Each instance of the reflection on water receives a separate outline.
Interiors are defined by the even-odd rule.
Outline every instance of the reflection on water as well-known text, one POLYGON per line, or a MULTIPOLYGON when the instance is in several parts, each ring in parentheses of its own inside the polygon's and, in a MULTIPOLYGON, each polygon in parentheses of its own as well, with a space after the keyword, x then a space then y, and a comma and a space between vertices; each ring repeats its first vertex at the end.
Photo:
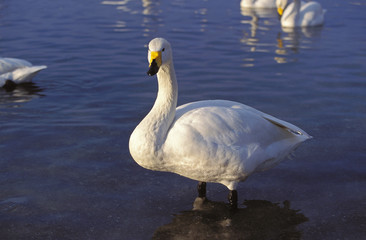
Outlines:
POLYGON ((19 84, 13 88, 9 89, 0 88, 0 104, 18 103, 22 103, 30 101, 34 98, 44 96, 42 93, 43 89, 39 87, 34 83, 32 82, 28 83, 19 84))
POLYGON ((102 1, 101 4, 104 5, 116 6, 116 10, 124 12, 124 14, 120 16, 121 20, 117 20, 113 26, 115 32, 125 32, 134 31, 142 27, 142 35, 146 37, 150 35, 150 32, 156 32, 159 28, 163 26, 161 17, 162 11, 160 7, 160 1, 146 0, 142 0, 142 13, 136 8, 141 5, 136 4, 136 2, 129 0, 124 0, 122 1, 102 1), (141 23, 135 21, 135 15, 141 15, 141 23))
MULTIPOLYGON (((276 9, 261 9, 241 8, 241 15, 245 17, 250 17, 250 20, 242 20, 240 23, 250 27, 248 32, 244 28, 243 35, 240 41, 247 47, 247 51, 252 52, 269 53, 275 51, 274 60, 278 63, 284 63, 297 61, 297 56, 290 56, 293 54, 298 54, 300 49, 312 48, 313 39, 319 38, 321 35, 322 27, 300 28, 281 28, 276 9)), ((247 67, 253 67, 255 64, 253 58, 246 58, 244 66, 247 67)))
MULTIPOLYGON (((248 47, 248 51, 253 52, 264 52, 268 53, 273 45, 273 42, 268 41, 267 34, 270 34, 271 29, 275 26, 277 19, 277 14, 276 9, 269 9, 241 8, 241 15, 245 17, 250 17, 250 20, 242 20, 241 23, 248 26, 249 24, 249 32, 243 30, 243 36, 240 41, 248 47)), ((254 67, 253 58, 246 58, 244 66, 247 67, 254 67)))
POLYGON ((206 8, 201 8, 194 11, 194 12, 197 17, 198 15, 198 17, 200 24, 200 31, 202 32, 206 31, 207 27, 208 19, 207 20, 208 9, 206 8))
POLYGON ((148 16, 157 16, 161 14, 162 12, 160 8, 159 9, 160 3, 160 1, 144 0, 142 0, 143 11, 142 14, 148 16))
MULTIPOLYGON (((270 29, 274 24, 274 19, 277 15, 275 14, 277 14, 275 9, 253 9, 241 8, 241 12, 242 16, 249 17, 251 17, 251 20, 242 20, 241 23, 244 24, 249 24, 250 26, 250 34, 245 33, 241 41, 241 42, 246 44, 251 47, 251 51, 258 51, 257 46, 258 44, 260 47, 260 40, 259 38, 261 34, 258 34, 259 31, 268 32, 270 29), (269 18, 268 20, 259 22, 258 21, 263 18, 269 18), (261 23, 262 25, 259 24, 261 23)), ((267 44, 262 43, 263 45, 261 46, 265 46, 267 44)))
POLYGON ((162 13, 162 11, 160 7, 160 2, 158 1, 146 0, 142 0, 142 4, 143 10, 142 12, 143 16, 142 22, 143 32, 144 30, 143 36, 147 37, 150 36, 150 32, 157 32, 158 28, 162 26, 162 20, 160 16, 162 13))
MULTIPOLYGON (((116 9, 121 11, 126 12, 133 14, 137 14, 141 13, 139 11, 128 6, 128 5, 131 1, 132 0, 127 0, 117 1, 119 0, 114 1, 110 1, 106 0, 108 1, 102 1, 101 4, 104 5, 109 5, 116 6, 116 9)), ((157 7, 160 6, 160 1, 146 0, 142 0, 142 5, 143 9, 142 14, 145 15, 153 15, 157 16, 157 15, 161 14, 161 10, 157 7)))
POLYGON ((120 1, 102 1, 101 4, 106 5, 112 5, 117 6, 116 9, 125 12, 133 13, 132 9, 130 9, 127 5, 127 3, 131 1, 132 0, 124 0, 120 1))
POLYGON ((277 18, 277 13, 276 9, 268 8, 245 8, 241 7, 241 12, 242 16, 247 16, 261 18, 277 18))
POLYGON ((244 202, 245 208, 240 208, 235 211, 230 211, 225 203, 209 201, 201 198, 196 198, 194 205, 194 209, 189 211, 184 211, 179 214, 175 215, 172 222, 157 229, 154 234, 153 239, 301 239, 301 233, 297 228, 298 225, 309 220, 304 215, 297 210, 290 209, 290 203, 286 200, 281 207, 279 203, 274 203, 264 200, 247 200, 244 202))
MULTIPOLYGON (((101 4, 103 5, 107 5, 116 6, 116 9, 125 13, 129 13, 133 14, 133 12, 137 13, 135 12, 137 11, 133 11, 126 5, 131 1, 129 0, 124 0, 120 1, 102 1, 101 4)), ((116 32, 125 32, 130 30, 127 27, 127 22, 125 21, 118 20, 113 27, 116 32)))
POLYGON ((312 39, 315 39, 321 36, 322 27, 300 28, 286 28, 282 27, 282 32, 279 32, 277 36, 277 48, 275 52, 277 56, 273 57, 277 63, 286 63, 290 61, 297 61, 297 58, 289 59, 287 56, 291 53, 299 53, 299 50, 302 49, 311 48, 309 45, 313 42, 312 39))

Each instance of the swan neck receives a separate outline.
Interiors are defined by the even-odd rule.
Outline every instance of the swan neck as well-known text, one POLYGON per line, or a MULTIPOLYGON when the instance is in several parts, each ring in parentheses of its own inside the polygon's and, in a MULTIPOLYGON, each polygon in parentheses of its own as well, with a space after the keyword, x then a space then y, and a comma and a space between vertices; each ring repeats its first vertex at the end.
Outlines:
POLYGON ((174 67, 172 62, 166 66, 162 66, 157 75, 158 83, 158 94, 154 106, 156 105, 161 107, 165 106, 165 107, 169 108, 164 110, 167 110, 169 109, 174 111, 175 114, 175 109, 177 104, 178 90, 176 77, 174 67))
POLYGON ((299 0, 295 0, 291 3, 290 3, 285 7, 284 14, 281 19, 281 21, 292 22, 293 26, 296 23, 299 17, 299 13, 301 8, 301 1, 299 0))
POLYGON ((131 155, 138 164, 148 169, 157 170, 164 168, 163 153, 161 149, 166 139, 168 131, 175 117, 178 93, 177 84, 173 63, 163 65, 159 70, 157 75, 158 81, 158 93, 154 104, 151 110, 147 115, 135 129, 131 135, 129 145, 131 155))
POLYGON ((174 119, 176 110, 178 94, 178 90, 176 77, 174 67, 172 62, 166 65, 162 66, 157 75, 158 83, 158 93, 153 107, 149 113, 144 120, 147 124, 147 126, 152 133, 152 137, 151 142, 155 142, 155 150, 158 150, 164 142, 169 128, 172 123, 174 119))

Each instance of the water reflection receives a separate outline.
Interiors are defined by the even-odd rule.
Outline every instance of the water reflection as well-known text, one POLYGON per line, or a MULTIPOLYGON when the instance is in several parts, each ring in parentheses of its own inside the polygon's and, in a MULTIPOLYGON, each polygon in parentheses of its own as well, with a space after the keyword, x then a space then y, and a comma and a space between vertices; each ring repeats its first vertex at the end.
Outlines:
POLYGON ((163 25, 162 22, 161 15, 162 11, 160 7, 160 1, 148 0, 142 0, 142 12, 139 7, 141 6, 138 2, 129 0, 124 0, 120 1, 116 0, 107 0, 101 2, 102 5, 106 5, 115 6, 117 10, 127 14, 123 14, 119 20, 113 25, 114 31, 119 32, 124 32, 133 31, 142 27, 143 36, 148 36, 150 32, 155 32, 163 25), (136 21, 136 15, 141 15, 142 22, 136 21))
MULTIPOLYGON (((130 7, 129 9, 128 3, 132 0, 128 0, 116 1, 108 0, 106 1, 102 1, 101 4, 104 5, 116 6, 116 8, 118 11, 122 11, 123 13, 136 14, 137 12, 138 11, 133 11, 130 7)), ((115 25, 113 25, 114 29, 114 31, 119 32, 126 32, 131 30, 128 28, 126 19, 122 19, 124 20, 120 20, 116 21, 115 25)))
POLYGON ((115 1, 111 0, 112 1, 102 1, 101 4, 106 5, 111 5, 116 6, 116 9, 121 11, 126 12, 133 13, 131 9, 127 6, 128 2, 132 1, 130 0, 120 0, 115 1))
MULTIPOLYGON (((275 53, 274 60, 278 63, 284 63, 297 61, 297 53, 302 49, 312 48, 313 41, 321 36, 322 27, 294 28, 286 28, 282 27, 281 31, 276 33, 273 29, 280 25, 278 19, 278 15, 276 9, 245 8, 241 7, 241 15, 246 18, 250 17, 249 21, 246 19, 241 21, 240 23, 250 27, 248 32, 245 28, 243 32, 243 36, 241 39, 241 43, 248 47, 247 51, 252 52, 257 52, 268 53, 273 51, 275 47, 275 53), (268 37, 269 34, 273 34, 273 37, 268 37), (276 41, 270 41, 271 39, 276 41)), ((251 67, 255 65, 253 58, 245 58, 243 67, 251 67)))
POLYGON ((143 11, 142 14, 148 16, 158 16, 162 12, 160 8, 160 1, 146 0, 142 0, 143 11))
POLYGON ((208 26, 207 27, 208 19, 207 20, 208 9, 206 8, 201 8, 194 11, 194 12, 196 16, 200 19, 200 30, 201 32, 205 32, 208 26))
POLYGON ((241 12, 242 16, 247 16, 261 18, 273 18, 278 19, 278 16, 276 8, 247 8, 241 7, 241 12))
POLYGON ((15 103, 22 103, 31 101, 33 98, 37 97, 44 96, 42 93, 43 89, 39 87, 34 83, 32 82, 28 82, 30 83, 23 83, 15 86, 11 88, 0 88, 0 104, 15 103))
POLYGON ((291 53, 299 53, 299 49, 304 49, 311 48, 311 43, 312 45, 313 40, 321 36, 322 27, 300 28, 286 28, 282 27, 282 32, 279 32, 277 36, 277 48, 275 52, 277 56, 274 58, 277 63, 283 63, 297 61, 296 57, 292 59, 288 57, 291 53))
POLYGON ((226 204, 222 203, 205 200, 201 198, 197 198, 194 204, 193 210, 188 211, 184 211, 179 214, 175 215, 172 222, 157 229, 153 235, 153 239, 301 239, 301 233, 297 228, 298 225, 309 220, 304 215, 297 210, 290 209, 290 203, 286 200, 281 207, 280 204, 262 200, 247 200, 244 202, 245 208, 240 208, 236 211, 230 211, 226 204))
MULTIPOLYGON (((273 43, 268 41, 269 38, 265 36, 270 33, 271 28, 276 24, 277 18, 277 14, 276 9, 265 9, 245 8, 241 7, 241 15, 245 17, 250 17, 250 20, 242 20, 241 23, 248 26, 249 24, 249 31, 243 30, 243 36, 241 39, 241 43, 245 44, 248 48, 248 51, 253 52, 270 52, 271 45, 273 48, 273 43)), ((244 59, 245 62, 244 67, 250 67, 254 66, 253 59, 244 59)))
POLYGON ((143 12, 142 10, 143 17, 144 15, 142 22, 143 32, 144 30, 143 36, 147 37, 150 36, 150 32, 154 33, 158 31, 159 27, 163 25, 161 17, 162 11, 160 7, 160 3, 159 1, 147 0, 142 0, 143 12))

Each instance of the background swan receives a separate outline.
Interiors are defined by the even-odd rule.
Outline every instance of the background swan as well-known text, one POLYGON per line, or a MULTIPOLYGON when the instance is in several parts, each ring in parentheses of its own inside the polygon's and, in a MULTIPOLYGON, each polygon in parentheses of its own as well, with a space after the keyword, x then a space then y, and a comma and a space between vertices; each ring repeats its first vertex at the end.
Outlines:
POLYGON ((148 73, 150 76, 157 74, 158 84, 158 92, 156 100, 151 110, 131 134, 129 144, 129 150, 134 160, 142 167, 153 170, 172 172, 199 181, 199 196, 204 198, 206 193, 205 182, 214 182, 223 184, 230 190, 229 199, 231 206, 235 208, 237 204, 237 196, 236 187, 239 182, 244 180, 253 173, 271 168, 284 158, 297 146, 302 142, 310 138, 308 134, 299 128, 291 124, 273 117, 241 103, 223 100, 209 100, 189 103, 176 108, 178 94, 177 83, 173 62, 171 46, 164 38, 156 38, 149 42, 148 59, 150 66, 148 73))
POLYGON ((282 27, 304 27, 319 26, 324 24, 324 15, 326 11, 322 9, 322 7, 319 3, 314 1, 308 2, 302 2, 299 0, 295 0, 291 3, 287 0, 276 0, 276 4, 278 12, 281 17, 281 23, 282 27))
POLYGON ((12 58, 0 58, 0 87, 2 87, 6 84, 8 80, 12 82, 13 84, 17 84, 26 82, 30 82, 35 75, 40 71, 48 67, 43 65, 41 66, 34 66, 29 62, 25 60, 12 58))
POLYGON ((240 6, 243 8, 276 8, 276 0, 241 0, 240 6))

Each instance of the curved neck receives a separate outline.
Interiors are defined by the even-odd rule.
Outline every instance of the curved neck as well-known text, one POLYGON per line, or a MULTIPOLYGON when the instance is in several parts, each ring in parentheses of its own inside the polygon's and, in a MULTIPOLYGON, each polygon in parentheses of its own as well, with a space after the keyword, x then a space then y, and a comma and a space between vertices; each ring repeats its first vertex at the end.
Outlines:
POLYGON ((296 23, 299 16, 299 14, 301 6, 301 1, 299 0, 294 0, 292 3, 288 4, 285 8, 286 14, 282 16, 283 20, 290 21, 294 21, 292 22, 296 23))
POLYGON ((172 115, 174 119, 177 102, 178 94, 178 89, 175 71, 172 61, 168 65, 162 66, 157 75, 158 83, 158 94, 151 112, 155 111, 161 116, 172 115))
POLYGON ((153 106, 151 110, 148 114, 143 120, 140 124, 145 130, 146 132, 150 132, 148 141, 154 144, 154 149, 158 150, 164 142, 167 134, 167 132, 174 119, 176 110, 178 94, 178 90, 176 77, 173 62, 170 63, 161 67, 157 75, 158 81, 158 92, 157 97, 153 106))

